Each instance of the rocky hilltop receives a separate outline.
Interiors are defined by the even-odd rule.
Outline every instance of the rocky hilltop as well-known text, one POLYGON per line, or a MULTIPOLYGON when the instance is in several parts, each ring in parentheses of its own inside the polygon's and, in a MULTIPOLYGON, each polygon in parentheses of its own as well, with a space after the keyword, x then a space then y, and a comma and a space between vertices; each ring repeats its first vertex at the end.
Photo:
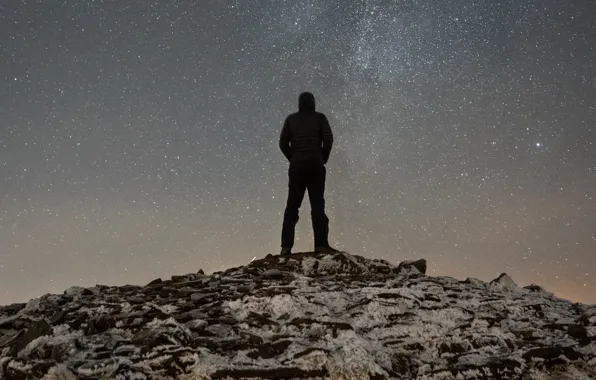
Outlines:
POLYGON ((396 266, 384 260, 372 260, 344 253, 329 255, 301 253, 290 256, 268 256, 244 266, 206 275, 201 271, 164 280, 158 279, 145 286, 97 286, 89 288, 72 287, 59 296, 49 294, 25 303, 0 307, 0 379, 44 378, 49 380, 92 379, 422 379, 428 380, 471 379, 593 379, 596 375, 596 306, 573 303, 555 297, 538 286, 519 287, 505 273, 489 283, 474 279, 462 281, 447 277, 428 277, 424 260, 402 262, 396 266))

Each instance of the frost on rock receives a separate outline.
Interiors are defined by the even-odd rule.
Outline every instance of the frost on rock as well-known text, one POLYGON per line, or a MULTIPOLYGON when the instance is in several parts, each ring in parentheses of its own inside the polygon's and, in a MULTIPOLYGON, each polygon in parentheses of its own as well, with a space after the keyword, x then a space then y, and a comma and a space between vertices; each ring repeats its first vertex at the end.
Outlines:
POLYGON ((71 371, 69 369, 65 364, 59 364, 50 368, 47 373, 43 378, 43 380, 78 380, 77 376, 71 371))
POLYGON ((426 276, 426 260, 406 260, 395 266, 384 260, 372 260, 345 253, 329 254, 299 253, 285 257, 271 255, 243 266, 208 275, 201 272, 174 276, 168 280, 157 279, 144 286, 98 286, 91 288, 73 287, 58 295, 48 294, 25 303, 0 307, 0 379, 34 379, 57 380, 90 379, 347 379, 483 380, 488 379, 587 379, 596 377, 596 306, 578 304, 556 298, 536 284, 521 288, 505 273, 489 283, 474 279, 458 280, 448 277, 426 276))

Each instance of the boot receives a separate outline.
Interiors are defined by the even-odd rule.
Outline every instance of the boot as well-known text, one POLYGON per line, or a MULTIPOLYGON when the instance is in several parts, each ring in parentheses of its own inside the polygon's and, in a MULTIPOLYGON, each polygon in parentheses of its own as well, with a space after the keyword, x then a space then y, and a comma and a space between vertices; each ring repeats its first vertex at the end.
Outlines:
POLYGON ((291 248, 282 247, 280 254, 281 255, 290 255, 292 254, 291 249, 291 248))
POLYGON ((327 246, 323 246, 315 247, 315 253, 321 253, 332 254, 338 253, 342 252, 328 245, 327 246))

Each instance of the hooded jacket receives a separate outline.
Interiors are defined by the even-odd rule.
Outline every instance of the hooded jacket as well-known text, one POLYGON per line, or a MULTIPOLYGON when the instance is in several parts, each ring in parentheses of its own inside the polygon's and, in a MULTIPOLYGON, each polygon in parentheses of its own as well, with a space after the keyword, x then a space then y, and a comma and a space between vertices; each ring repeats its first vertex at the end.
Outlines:
POLYGON ((291 164, 312 162, 326 164, 329 158, 333 142, 333 134, 326 116, 322 113, 316 111, 315 99, 313 94, 309 92, 303 92, 299 97, 298 112, 292 114, 287 117, 284 123, 279 140, 280 149, 291 164))

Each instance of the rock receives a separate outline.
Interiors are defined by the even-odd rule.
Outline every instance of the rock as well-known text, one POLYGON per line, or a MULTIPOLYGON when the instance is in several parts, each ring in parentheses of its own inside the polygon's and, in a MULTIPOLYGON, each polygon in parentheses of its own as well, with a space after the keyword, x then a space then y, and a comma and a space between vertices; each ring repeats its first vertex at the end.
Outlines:
POLYGON ((112 358, 105 360, 99 360, 92 362, 84 363, 77 368, 77 372, 79 377, 83 378, 87 374, 93 374, 93 377, 103 379, 114 378, 112 376, 117 368, 119 367, 116 361, 112 358))
POLYGON ((216 336, 222 338, 228 338, 226 339, 232 338, 236 336, 236 334, 232 326, 223 323, 220 323, 211 325, 205 327, 205 331, 209 332, 211 335, 216 336))
POLYGON ((528 360, 533 358, 548 359, 553 359, 558 357, 562 355, 566 356, 568 359, 575 360, 581 357, 581 355, 571 347, 567 347, 563 348, 559 347, 541 347, 535 348, 529 350, 523 354, 523 359, 528 360))
POLYGON ((591 305, 590 307, 586 309, 578 319, 579 324, 583 325, 584 326, 596 326, 596 305, 591 305))
POLYGON ((275 268, 273 268, 266 271, 262 274, 262 277, 265 279, 282 279, 283 277, 283 275, 281 271, 275 268))
POLYGON ((304 370, 297 367, 279 367, 281 368, 261 369, 256 369, 252 368, 244 369, 224 369, 216 371, 212 376, 213 379, 224 379, 229 378, 236 379, 251 378, 274 379, 288 379, 326 377, 328 373, 326 370, 304 370))
POLYGON ((201 269, 199 269, 197 273, 203 275, 205 275, 204 271, 201 269))
POLYGON ((102 289, 105 289, 100 285, 94 285, 96 286, 86 288, 86 291, 84 291, 84 295, 98 295, 100 292, 101 294, 102 289))
POLYGON ((13 327, 13 323, 19 319, 19 315, 17 314, 15 314, 15 315, 0 319, 0 328, 11 328, 13 327))
POLYGON ((518 286, 513 280, 512 278, 505 273, 502 273, 500 276, 490 282, 490 285, 499 289, 508 290, 513 290, 518 288, 518 286))
POLYGON ((26 303, 15 303, 8 305, 4 306, 0 306, 0 313, 2 312, 11 314, 16 313, 20 311, 26 307, 26 303))
POLYGON ((263 315, 255 312, 249 311, 247 316, 244 321, 250 325, 255 326, 271 326, 278 325, 278 323, 263 315))
MULTIPOLYGON (((178 322, 183 323, 187 322, 194 319, 202 319, 206 317, 206 314, 202 311, 198 309, 194 309, 180 314, 174 315, 174 317, 178 322)), ((192 303, 192 308, 196 306, 194 302, 190 302, 192 303)))
POLYGON ((474 285, 474 286, 482 288, 486 286, 486 283, 481 280, 474 278, 467 277, 463 282, 465 284, 467 284, 474 285))
POLYGON ((0 336, 0 349, 13 345, 24 332, 23 330, 8 330, 10 331, 3 332, 0 336))
POLYGON ((70 296, 83 296, 91 295, 95 294, 89 289, 78 286, 72 286, 64 291, 64 294, 70 296))
MULTIPOLYGON (((455 354, 464 353, 470 351, 472 347, 470 343, 466 341, 459 342, 445 342, 440 345, 439 350, 440 354, 446 353, 455 354)), ((420 346, 419 345, 418 349, 423 351, 424 347, 420 346)))
POLYGON ((129 303, 139 305, 145 304, 146 302, 146 298, 141 296, 134 296, 127 299, 129 303))
POLYGON ((190 297, 192 302, 199 303, 203 303, 207 301, 209 299, 215 295, 212 293, 192 293, 190 297))
POLYGON ((414 261, 405 261, 401 262, 397 268, 393 272, 398 274, 402 274, 415 273, 425 274, 427 269, 427 263, 425 259, 421 259, 414 261))
POLYGON ((50 324, 53 325, 58 325, 63 323, 65 319, 66 315, 66 312, 63 310, 57 310, 50 319, 50 324))
POLYGON ((535 292, 543 292, 545 291, 541 286, 533 284, 525 286, 523 288, 530 291, 535 292))
POLYGON ((125 345, 119 347, 114 350, 114 355, 117 356, 121 356, 126 357, 131 356, 131 355, 136 353, 139 349, 133 345, 125 345))
POLYGON ((68 359, 69 353, 74 347, 70 344, 66 343, 67 344, 58 344, 52 347, 50 358, 56 362, 60 363, 68 359))
POLYGON ((242 285, 237 288, 237 291, 243 293, 247 293, 253 290, 254 289, 254 285, 242 285))
POLYGON ((167 344, 168 342, 167 336, 163 335, 158 331, 149 329, 144 329, 135 334, 130 341, 136 345, 152 347, 162 344, 167 344))
POLYGON ((204 320, 199 319, 196 319, 186 322, 186 326, 192 330, 197 331, 202 331, 207 327, 208 323, 204 320))
POLYGON ((263 338, 257 335, 249 333, 244 333, 244 334, 247 338, 248 342, 253 345, 262 345, 264 342, 263 338))
POLYGON ((17 340, 15 347, 17 352, 18 352, 25 348, 29 343, 38 338, 42 336, 50 334, 52 330, 48 323, 43 318, 33 324, 22 337, 17 340))
POLYGON ((296 359, 310 354, 314 352, 321 352, 327 354, 331 351, 328 350, 314 347, 310 347, 293 355, 293 358, 296 359))
POLYGON ((567 327, 567 334, 572 337, 578 339, 583 342, 584 340, 588 338, 588 332, 586 327, 580 325, 572 324, 567 327))
POLYGON ((264 358, 266 359, 275 357, 284 353, 287 348, 292 344, 292 341, 287 340, 283 340, 274 343, 268 344, 258 346, 256 350, 248 353, 247 356, 252 359, 264 358))
POLYGON ((74 330, 78 329, 80 326, 88 320, 88 314, 85 312, 78 314, 76 318, 70 323, 70 327, 74 330))
POLYGON ((156 278, 158 279, 153 280, 146 285, 147 286, 151 286, 156 285, 164 283, 163 282, 161 278, 156 278))
POLYGON ((177 283, 175 282, 180 282, 187 281, 191 278, 188 277, 188 275, 175 275, 171 277, 171 281, 177 283))
POLYGON ((89 320, 88 329, 88 333, 94 334, 101 333, 115 326, 115 320, 110 316, 104 315, 100 315, 100 316, 93 318, 89 320))
POLYGON ((233 325, 234 325, 238 322, 237 321, 233 316, 229 315, 224 315, 219 317, 219 321, 224 324, 233 325))

